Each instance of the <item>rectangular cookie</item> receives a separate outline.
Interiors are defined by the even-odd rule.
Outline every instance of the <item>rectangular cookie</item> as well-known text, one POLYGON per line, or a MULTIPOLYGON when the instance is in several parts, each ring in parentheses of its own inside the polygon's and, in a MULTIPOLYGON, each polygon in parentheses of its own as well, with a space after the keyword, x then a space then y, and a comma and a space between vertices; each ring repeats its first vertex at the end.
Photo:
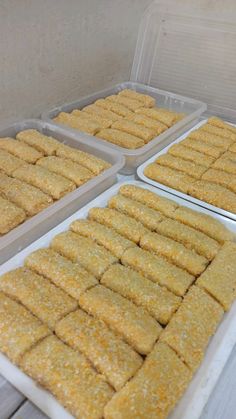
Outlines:
POLYGON ((166 324, 177 309, 181 302, 181 298, 175 295, 171 292, 146 278, 133 270, 120 264, 114 264, 108 269, 102 277, 100 283, 130 300, 135 304, 142 307, 161 324, 166 324))
POLYGON ((65 112, 60 112, 53 120, 54 122, 65 125, 71 128, 79 130, 87 133, 91 135, 95 135, 99 130, 100 126, 97 122, 93 121, 86 120, 65 112))
POLYGON ((0 337, 0 349, 13 363, 17 364, 26 351, 27 351, 40 340, 50 334, 50 330, 35 317, 24 307, 20 304, 6 296, 4 293, 0 292, 0 326, 1 330, 0 337))
POLYGON ((0 171, 4 172, 5 174, 10 175, 17 169, 26 163, 25 162, 25 161, 16 157, 8 152, 2 149, 0 149, 0 171))
POLYGON ((183 296, 191 284, 194 280, 194 276, 172 264, 163 258, 143 249, 137 247, 126 250, 121 259, 122 263, 123 264, 130 267, 152 281, 166 288, 178 296, 183 296))
POLYGON ((24 210, 18 207, 13 203, 5 199, 0 196, 0 235, 6 234, 18 225, 22 223, 26 218, 26 215, 24 210))
POLYGON ((100 131, 97 135, 97 137, 101 138, 107 141, 117 145, 124 148, 131 149, 136 149, 141 147, 145 144, 143 140, 136 136, 130 134, 113 128, 108 128, 110 129, 104 129, 100 131))
POLYGON ((143 140, 145 144, 152 140, 155 136, 155 132, 149 128, 139 125, 132 121, 124 119, 122 119, 117 121, 112 124, 112 129, 116 129, 135 136, 142 139, 143 140))
POLYGON ((56 251, 73 262, 77 262, 97 278, 100 278, 101 276, 110 265, 118 261, 118 259, 114 256, 102 246, 98 245, 93 240, 79 235, 75 233, 70 231, 66 231, 55 236, 51 243, 51 247, 56 251))
POLYGON ((82 111, 88 113, 92 115, 97 115, 103 118, 111 120, 113 122, 123 117, 120 116, 120 115, 110 110, 105 109, 100 106, 99 106, 96 104, 90 104, 92 105, 88 105, 83 108, 82 111))
POLYGON ((225 122, 221 119, 213 116, 214 117, 212 117, 208 119, 208 124, 210 124, 214 126, 228 130, 234 134, 236 134, 236 127, 230 124, 225 122))
POLYGON ((175 113, 167 112, 157 108, 148 108, 142 107, 138 109, 137 108, 136 112, 159 121, 165 125, 169 128, 177 122, 176 119, 176 115, 175 113))
POLYGON ((12 174, 13 177, 18 179, 38 188, 45 193, 49 195, 56 200, 61 198, 68 193, 76 189, 76 184, 64 177, 60 175, 54 173, 45 168, 38 165, 27 164, 15 170, 12 174))
POLYGON ((57 324, 56 329, 56 333, 59 338, 74 349, 85 355, 96 369, 101 373, 116 391, 120 390, 127 381, 135 374, 137 370, 142 364, 142 358, 118 336, 110 329, 107 326, 104 322, 89 315, 80 309, 68 315, 57 324))
POLYGON ((208 293, 196 286, 192 286, 184 298, 183 302, 166 327, 161 336, 161 341, 169 345, 189 367, 193 372, 199 367, 210 339, 215 332, 223 316, 223 309, 208 293))
POLYGON ((222 158, 217 159, 212 166, 214 168, 222 170, 230 174, 236 175, 236 161, 234 161, 228 158, 224 157, 224 155, 220 157, 222 158))
POLYGON ((40 190, 17 179, 12 178, 0 173, 0 191, 7 199, 15 204, 25 210, 28 215, 32 216, 43 210, 45 208, 49 206, 53 201, 51 197, 40 190))
POLYGON ((235 235, 225 227, 224 224, 212 217, 206 214, 198 212, 183 206, 181 206, 176 209, 173 219, 174 218, 182 223, 194 228, 196 230, 198 230, 219 242, 221 244, 228 240, 232 241, 235 235))
POLYGON ((154 162, 162 166, 169 167, 169 168, 177 170, 187 174, 193 177, 193 178, 200 179, 203 174, 207 169, 203 166, 199 164, 195 164, 194 162, 190 161, 188 161, 179 157, 174 156, 168 153, 167 154, 163 154, 158 157, 154 162))
POLYGON ((16 135, 16 139, 21 141, 33 147, 46 156, 53 155, 55 155, 56 151, 61 144, 59 141, 54 138, 50 136, 47 136, 38 131, 34 129, 28 129, 26 130, 21 131, 16 135))
POLYGON ((224 138, 220 136, 214 135, 216 134, 211 134, 205 131, 200 129, 193 131, 189 134, 189 138, 193 138, 193 139, 202 141, 217 147, 227 150, 229 147, 233 142, 234 141, 229 138, 224 138))
POLYGON ((18 268, 1 276, 0 281, 0 290, 2 291, 12 298, 20 302, 44 323, 46 323, 50 329, 54 329, 56 323, 64 316, 71 311, 75 310, 77 306, 76 301, 70 297, 63 291, 52 284, 49 280, 42 276, 41 276, 26 268, 18 268))
POLYGON ((105 382, 104 378, 93 369, 91 365, 83 355, 73 350, 62 342, 56 336, 51 336, 44 339, 23 357, 20 364, 23 371, 31 377, 43 387, 51 392, 56 398, 75 418, 94 419, 102 419, 104 407, 113 395, 113 391, 109 385, 105 382))
POLYGON ((109 208, 93 208, 89 210, 89 219, 96 221, 115 230, 120 234, 135 243, 139 243, 141 236, 148 231, 141 223, 132 218, 113 209, 109 208))
POLYGON ((17 157, 29 163, 34 163, 40 158, 44 155, 40 152, 35 149, 35 148, 31 147, 26 144, 12 138, 0 138, 0 149, 4 150, 17 157))
POLYGON ((147 189, 142 188, 135 185, 127 184, 121 186, 119 190, 120 194, 133 200, 141 203, 157 211, 168 217, 172 217, 178 205, 176 202, 161 196, 147 189))
POLYGON ((153 180, 159 183, 161 183, 169 187, 180 191, 184 193, 188 193, 189 187, 190 184, 196 181, 196 179, 182 172, 172 169, 168 167, 162 166, 156 163, 150 163, 144 170, 144 175, 153 180))
POLYGON ((234 141, 236 141, 236 129, 234 133, 227 129, 218 127, 213 125, 209 123, 207 123, 201 126, 201 130, 205 131, 211 134, 219 136, 225 138, 229 138, 234 141))
POLYGON ((99 285, 84 293, 79 299, 79 303, 82 308, 90 314, 98 318, 106 323, 110 327, 138 352, 141 354, 146 354, 150 352, 155 342, 158 338, 162 330, 161 326, 144 310, 140 307, 135 306, 133 303, 125 298, 101 285, 99 285))
POLYGON ((208 263, 208 260, 204 257, 197 254, 193 251, 187 248, 180 243, 176 241, 162 235, 155 233, 150 233, 141 237, 140 244, 141 248, 148 250, 166 258, 172 263, 181 268, 187 271, 192 275, 197 276, 205 270, 208 263))
POLYGON ((47 156, 49 157, 44 157, 38 160, 37 165, 41 166, 47 169, 52 172, 65 177, 73 182, 78 186, 82 185, 89 180, 94 176, 92 172, 83 166, 68 159, 60 157, 54 156, 47 156))
POLYGON ((110 100, 102 99, 98 99, 95 103, 95 105, 99 106, 104 109, 107 110, 111 111, 117 114, 122 117, 126 117, 129 115, 133 114, 133 112, 125 106, 119 103, 114 102, 110 100))
POLYGON ((194 229, 175 220, 165 219, 158 226, 158 232, 163 235, 168 237, 181 243, 185 246, 203 256, 209 260, 212 260, 216 255, 220 248, 220 246, 218 242, 201 232, 194 229))
POLYGON ((117 94, 120 96, 122 96, 137 100, 141 102, 145 107, 154 107, 155 105, 155 98, 149 95, 140 93, 130 89, 123 89, 117 94))
POLYGON ((215 206, 231 212, 236 213, 236 194, 221 186, 214 183, 205 181, 204 180, 200 180, 189 186, 189 194, 196 198, 209 203, 215 206))
POLYGON ((70 225, 70 229, 74 232, 91 239, 95 241, 99 244, 103 246, 112 253, 115 257, 120 258, 126 249, 135 246, 135 243, 118 234, 115 230, 104 225, 100 224, 95 221, 83 219, 79 219, 81 220, 76 220, 70 225))
POLYGON ((212 169, 207 170, 202 177, 202 179, 207 181, 212 182, 225 187, 235 193, 236 193, 236 175, 230 174, 224 171, 212 168, 212 169))
POLYGON ((135 201, 120 194, 112 197, 108 202, 108 208, 115 209, 133 218, 137 221, 142 223, 145 227, 151 230, 156 230, 158 223, 164 218, 162 214, 155 210, 139 202, 135 201))
POLYGON ((154 135, 159 135, 168 129, 167 125, 166 125, 161 122, 144 115, 136 113, 131 113, 131 115, 127 116, 126 115, 126 119, 131 121, 135 122, 135 123, 150 129, 156 134, 154 135))
POLYGON ((112 101, 116 103, 120 104, 126 107, 131 111, 134 111, 143 106, 143 103, 136 99, 124 96, 118 95, 111 95, 106 97, 106 100, 112 101))
POLYGON ((232 242, 226 242, 216 256, 214 260, 204 273, 201 275, 197 281, 197 283, 200 287, 204 289, 216 299, 223 307, 225 311, 228 311, 236 297, 236 244, 232 242))
POLYGON ((182 145, 189 148, 199 152, 207 155, 208 156, 215 158, 219 158, 224 151, 222 148, 214 146, 208 143, 202 141, 187 137, 187 138, 181 141, 181 145, 182 145))
POLYGON ((173 409, 175 405, 180 399, 191 380, 192 375, 188 367, 183 363, 172 349, 163 343, 157 343, 152 351, 147 357, 143 365, 134 377, 118 392, 112 398, 105 407, 104 416, 105 419, 116 419, 120 418, 125 419, 137 418, 142 419, 165 419, 173 409))
POLYGON ((112 166, 111 165, 111 164, 89 153, 76 149, 73 148, 63 144, 57 149, 56 156, 64 158, 69 159, 83 166, 89 170, 96 175, 112 166))
POLYGON ((62 289, 72 297, 78 300, 81 294, 88 289, 98 283, 94 276, 78 264, 73 263, 56 252, 49 248, 43 248, 35 251, 27 256, 24 262, 25 266, 38 274, 46 277, 58 287, 62 289))
POLYGON ((180 143, 172 145, 168 150, 168 153, 176 157, 179 157, 188 161, 204 166, 208 168, 215 160, 216 159, 212 157, 203 153, 196 151, 185 146, 180 143))
POLYGON ((107 119, 103 118, 100 116, 95 114, 91 114, 87 112, 84 112, 78 109, 76 109, 71 112, 71 115, 84 119, 88 121, 92 121, 100 126, 100 130, 102 128, 108 128, 111 126, 112 122, 112 120, 107 119))

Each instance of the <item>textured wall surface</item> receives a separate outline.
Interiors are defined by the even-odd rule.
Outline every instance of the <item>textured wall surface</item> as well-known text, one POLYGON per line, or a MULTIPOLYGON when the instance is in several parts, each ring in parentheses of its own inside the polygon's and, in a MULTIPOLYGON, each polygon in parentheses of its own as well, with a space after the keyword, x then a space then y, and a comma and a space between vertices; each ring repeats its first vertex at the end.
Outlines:
POLYGON ((27 117, 37 116, 44 110, 61 103, 74 100, 82 96, 111 85, 115 83, 129 79, 140 20, 145 8, 150 4, 152 0, 0 0, 0 123, 27 117))

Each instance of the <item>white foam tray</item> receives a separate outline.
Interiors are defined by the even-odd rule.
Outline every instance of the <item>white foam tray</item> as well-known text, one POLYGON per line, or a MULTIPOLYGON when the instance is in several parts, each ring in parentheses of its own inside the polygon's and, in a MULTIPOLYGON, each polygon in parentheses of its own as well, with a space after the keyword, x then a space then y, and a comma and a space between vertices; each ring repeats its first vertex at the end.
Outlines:
POLYGON ((191 132, 202 126, 208 119, 204 119, 189 130, 179 137, 169 145, 154 155, 141 165, 139 167, 137 170, 137 174, 139 178, 143 181, 177 196, 194 203, 207 209, 215 212, 221 215, 232 219, 236 221, 236 214, 222 209, 213 205, 209 204, 206 202, 198 199, 167 186, 163 184, 153 180, 144 175, 144 171, 147 166, 152 163, 160 156, 167 153, 168 149, 174 144, 176 144, 180 142, 188 136, 190 132, 191 132))
MULTIPOLYGON (((170 416, 170 419, 198 419, 229 357, 232 349, 236 342, 236 301, 228 314, 226 313, 216 333, 209 344, 205 357, 202 364, 198 370, 184 395, 170 416)), ((72 221, 79 218, 85 218, 90 208, 97 206, 105 207, 109 198, 116 194, 122 184, 131 184, 139 186, 152 191, 161 196, 171 199, 179 204, 209 215, 220 221, 228 228, 236 234, 236 224, 235 222, 220 215, 212 213, 205 209, 199 207, 176 196, 172 196, 166 192, 155 188, 139 181, 122 181, 113 186, 53 229, 12 258, 0 267, 0 275, 12 269, 22 266, 23 262, 27 255, 39 248, 48 246, 53 237, 63 231, 67 230, 72 221)), ((9 361, 4 355, 0 354, 0 373, 14 386, 42 410, 46 414, 53 419, 70 419, 73 417, 69 413, 65 411, 52 395, 38 385, 9 361)))

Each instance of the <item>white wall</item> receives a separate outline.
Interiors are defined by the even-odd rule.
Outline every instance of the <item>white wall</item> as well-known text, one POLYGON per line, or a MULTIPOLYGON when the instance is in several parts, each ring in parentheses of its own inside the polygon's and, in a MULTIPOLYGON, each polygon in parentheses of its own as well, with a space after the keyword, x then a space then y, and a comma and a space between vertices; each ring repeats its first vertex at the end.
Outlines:
POLYGON ((140 20, 144 10, 151 0, 0 0, 0 122, 7 122, 26 117, 38 116, 40 112, 56 104, 75 100, 80 97, 118 82, 129 79, 140 20))

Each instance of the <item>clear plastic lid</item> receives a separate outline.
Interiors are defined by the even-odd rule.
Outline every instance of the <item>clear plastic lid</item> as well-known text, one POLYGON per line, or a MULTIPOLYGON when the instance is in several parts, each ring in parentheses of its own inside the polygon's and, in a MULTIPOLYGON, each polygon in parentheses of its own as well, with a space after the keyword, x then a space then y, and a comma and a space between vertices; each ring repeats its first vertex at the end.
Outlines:
POLYGON ((235 15, 232 11, 232 4, 227 5, 217 0, 210 2, 200 0, 196 2, 179 2, 174 4, 170 1, 154 2, 146 11, 141 21, 131 75, 131 80, 201 100, 208 104, 208 112, 226 118, 232 122, 236 120, 236 35, 235 15))

